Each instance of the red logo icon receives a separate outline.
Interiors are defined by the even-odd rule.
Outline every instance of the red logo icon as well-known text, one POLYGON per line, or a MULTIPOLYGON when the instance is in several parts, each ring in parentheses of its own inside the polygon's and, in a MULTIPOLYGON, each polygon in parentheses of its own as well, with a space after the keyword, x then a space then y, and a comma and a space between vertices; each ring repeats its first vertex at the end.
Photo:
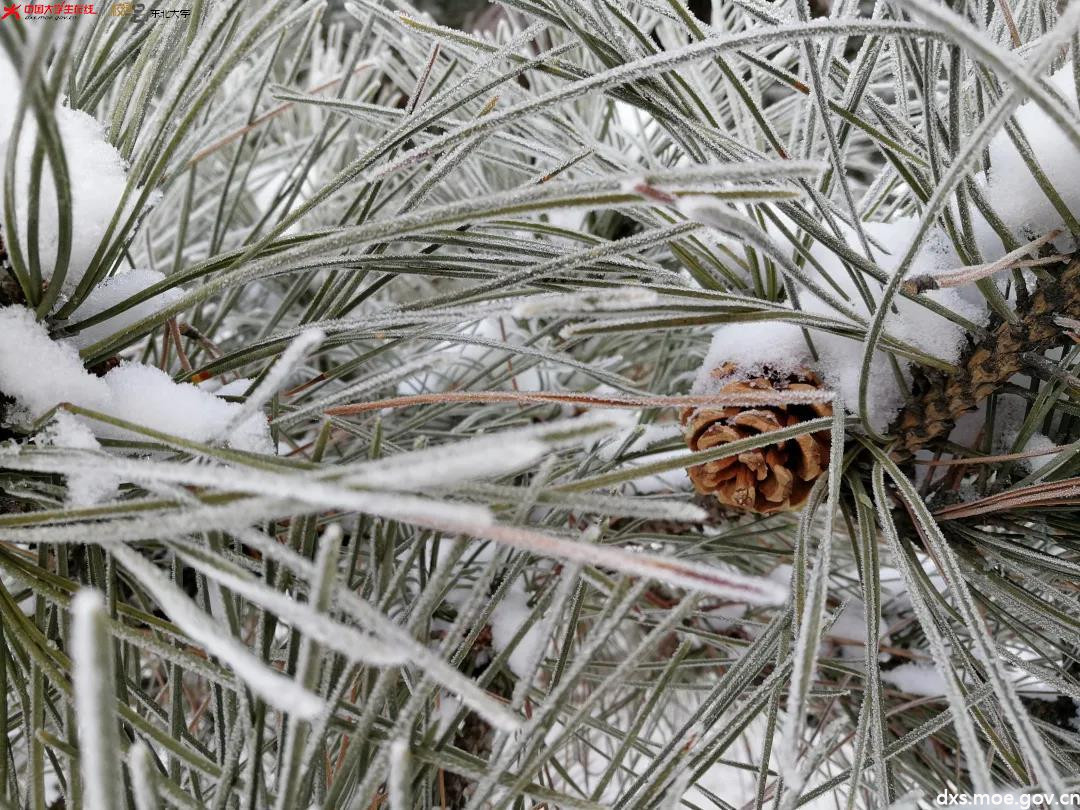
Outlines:
POLYGON ((13 15, 17 19, 21 19, 21 15, 17 3, 9 6, 4 7, 3 15, 0 17, 0 21, 13 15))

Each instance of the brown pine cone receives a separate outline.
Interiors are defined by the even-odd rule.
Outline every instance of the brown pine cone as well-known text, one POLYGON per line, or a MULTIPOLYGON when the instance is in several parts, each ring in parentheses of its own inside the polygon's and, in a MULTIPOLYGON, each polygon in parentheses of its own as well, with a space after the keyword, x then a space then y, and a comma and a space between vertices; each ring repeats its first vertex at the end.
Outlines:
POLYGON ((908 460, 919 450, 937 441, 948 437, 958 417, 977 408, 982 401, 1005 386, 1014 375, 1024 370, 1030 355, 1040 356, 1054 348, 1068 346, 1076 341, 1056 320, 1062 316, 1073 319, 1080 318, 1080 258, 1073 258, 1061 273, 1039 281, 1034 291, 1017 310, 1018 321, 1000 323, 983 337, 969 345, 959 362, 955 373, 916 367, 911 397, 888 431, 901 439, 894 451, 894 457, 902 461, 908 460))
MULTIPOLYGON (((713 494, 721 503, 739 510, 768 514, 799 509, 804 503, 814 482, 828 467, 830 448, 829 431, 820 431, 689 468, 688 473, 697 491, 702 494, 713 494)), ((832 406, 825 401, 804 404, 748 407, 704 407, 686 410, 682 415, 686 441, 691 450, 700 451, 832 414, 832 406)), ((791 374, 774 374, 765 368, 761 377, 731 381, 721 387, 717 393, 741 393, 773 390, 808 391, 822 388, 821 380, 809 370, 791 374)), ((713 376, 720 379, 731 376, 736 370, 730 363, 713 370, 713 376)))

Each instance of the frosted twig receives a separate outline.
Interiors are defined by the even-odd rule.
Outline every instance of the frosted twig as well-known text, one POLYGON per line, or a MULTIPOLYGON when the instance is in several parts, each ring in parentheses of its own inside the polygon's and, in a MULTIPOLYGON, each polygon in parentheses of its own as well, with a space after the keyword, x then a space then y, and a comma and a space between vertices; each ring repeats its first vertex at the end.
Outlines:
POLYGON ((1071 444, 1048 447, 1041 449, 1012 453, 985 456, 953 458, 949 459, 913 459, 914 464, 929 466, 966 466, 1001 463, 1021 460, 1054 454, 1069 450, 1080 449, 1080 441, 1071 444))
POLYGON ((1055 380, 1074 391, 1080 391, 1080 379, 1075 375, 1063 370, 1059 365, 1042 354, 1037 352, 1025 352, 1019 355, 1027 368, 1043 379, 1055 380))
POLYGON ((1054 317, 1054 323, 1067 330, 1067 333, 1074 342, 1080 342, 1080 320, 1060 315, 1054 317))
POLYGON ((191 373, 193 370, 189 357, 183 347, 180 330, 176 318, 168 318, 167 327, 172 339, 172 343, 176 346, 177 355, 182 367, 186 372, 191 373))
POLYGON ((752 407, 758 405, 782 405, 832 401, 834 394, 826 390, 804 391, 779 391, 728 393, 721 395, 652 396, 645 397, 611 394, 597 395, 584 392, 502 391, 448 392, 403 396, 368 402, 333 407, 324 411, 324 415, 335 416, 350 415, 375 410, 409 407, 416 405, 461 402, 486 403, 534 403, 572 405, 578 407, 617 408, 625 409, 703 407, 752 407))
POLYGON ((1053 229, 1042 236, 1008 253, 999 259, 991 263, 967 266, 948 272, 912 277, 903 283, 904 292, 914 295, 930 290, 950 288, 972 283, 1001 271, 1009 269, 1060 263, 1068 260, 1068 256, 1056 254, 1050 256, 1031 259, 1024 259, 1030 253, 1061 235, 1061 229, 1053 229))
POLYGON ((1080 478, 1070 478, 1010 490, 973 501, 944 508, 934 513, 934 517, 941 521, 952 520, 1021 508, 1073 505, 1080 502, 1080 478))

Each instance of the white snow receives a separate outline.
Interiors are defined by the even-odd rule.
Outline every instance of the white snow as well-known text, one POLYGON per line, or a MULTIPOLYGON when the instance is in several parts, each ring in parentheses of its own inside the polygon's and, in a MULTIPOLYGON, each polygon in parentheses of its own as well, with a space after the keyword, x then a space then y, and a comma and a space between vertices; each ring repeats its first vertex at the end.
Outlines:
MULTIPOLYGON (((191 384, 174 382, 169 375, 157 368, 137 363, 123 363, 103 377, 112 395, 111 407, 106 411, 131 422, 198 442, 210 442, 240 409, 238 404, 228 402, 191 384)), ((230 446, 255 452, 272 453, 272 448, 264 416, 260 412, 235 426, 227 437, 230 446)), ((121 438, 130 436, 129 431, 102 424, 98 434, 121 438)))
MULTIPOLYGON (((1004 394, 997 397, 995 415, 993 453, 1004 454, 1016 452, 1051 451, 1058 446, 1048 437, 1040 432, 1034 432, 1020 447, 1016 446, 1024 423, 1027 404, 1023 398, 1012 394, 1004 394)), ((1052 452, 1045 455, 1022 459, 1014 463, 1030 472, 1037 470, 1053 458, 1052 452)))
MULTIPOLYGON (((753 806, 757 796, 757 781, 768 725, 765 716, 758 713, 724 751, 719 759, 698 775, 688 768, 669 786, 663 807, 676 807, 680 798, 699 807, 714 806, 710 796, 719 796, 731 807, 741 808, 753 806), (687 779, 693 773, 695 777, 688 784, 687 779)), ((641 729, 641 740, 649 754, 634 746, 625 754, 622 765, 597 799, 604 806, 613 806, 626 799, 631 784, 653 761, 653 757, 700 707, 700 691, 689 689, 672 691, 677 695, 658 708, 641 729)), ((554 786, 570 793, 573 785, 594 788, 609 763, 609 752, 601 750, 598 754, 567 759, 566 777, 553 774, 554 786)), ((685 748, 693 755, 704 749, 703 736, 713 741, 716 729, 728 729, 744 707, 736 706, 709 728, 696 722, 685 748)), ((833 810, 843 802, 843 793, 828 792, 801 805, 806 810, 833 810)), ((780 724, 777 724, 771 744, 768 767, 775 772, 779 765, 780 724)), ((836 764, 849 762, 853 751, 852 743, 844 743, 829 759, 836 764)), ((557 721, 547 736, 548 743, 565 731, 564 726, 557 721)), ((620 715, 614 715, 608 720, 621 727, 631 720, 620 715)), ((774 778, 770 778, 768 785, 775 786, 774 778)), ((683 767, 687 763, 675 759, 683 767)))
MULTIPOLYGON (((765 365, 789 374, 805 367, 818 372, 829 387, 837 392, 849 411, 858 407, 863 341, 818 329, 809 330, 818 358, 815 362, 799 325, 778 320, 727 324, 717 329, 695 386, 696 393, 709 392, 712 370, 730 362, 738 366, 737 376, 750 376, 765 365)), ((897 297, 896 310, 886 320, 886 333, 944 361, 955 362, 963 349, 965 333, 962 327, 914 302, 897 297)), ((821 269, 808 265, 806 271, 810 279, 867 322, 873 317, 843 261, 823 244, 816 242, 809 251, 821 269)), ((879 349, 871 365, 868 381, 868 409, 872 426, 879 431, 886 428, 907 397, 904 389, 896 378, 887 353, 879 349)), ((913 238, 919 222, 909 217, 886 223, 868 222, 862 225, 871 243, 877 265, 887 274, 894 271, 913 238)), ((908 276, 937 274, 956 267, 959 262, 941 232, 933 232, 916 257, 908 276)), ((925 296, 977 324, 986 320, 985 306, 968 300, 954 288, 927 292, 925 296)), ((847 323, 850 318, 805 288, 800 293, 799 310, 847 323)), ((846 244, 856 252, 862 251, 856 232, 842 223, 838 228, 846 244)), ((874 301, 879 297, 883 285, 864 275, 874 301)), ((768 235, 779 244, 783 244, 779 229, 768 229, 768 235)), ((792 233, 798 232, 794 223, 787 219, 784 226, 792 233)), ((898 357, 900 368, 905 371, 909 363, 898 357)))
POLYGON ((1041 452, 1045 454, 1021 460, 1017 463, 1030 472, 1036 472, 1053 458, 1053 451, 1060 448, 1055 442, 1044 434, 1037 432, 1031 435, 1022 448, 1022 452, 1041 452))
MULTIPOLYGON (((473 595, 472 576, 466 575, 466 571, 478 572, 493 559, 499 547, 493 541, 482 545, 470 546, 456 564, 457 569, 450 580, 453 584, 445 596, 445 602, 459 611, 473 595)), ((447 566, 454 543, 444 539, 439 543, 436 561, 437 566, 447 566)))
MULTIPOLYGON (((639 435, 626 447, 625 454, 644 452, 654 445, 665 444, 677 439, 680 445, 676 450, 655 451, 636 459, 623 461, 620 468, 627 469, 659 462, 685 455, 685 448, 682 444, 682 429, 677 423, 670 422, 645 425, 641 427, 631 424, 607 437, 596 448, 597 457, 605 461, 612 461, 634 431, 639 431, 639 435)), ((624 492, 642 494, 672 493, 693 490, 682 466, 671 470, 642 476, 626 483, 621 488, 624 492)))
MULTIPOLYGON (((963 328, 915 302, 898 297, 895 301, 896 311, 886 318, 885 329, 888 334, 942 360, 956 363, 963 348, 965 336, 963 328)), ((815 367, 851 410, 857 407, 860 383, 863 342, 816 329, 811 336, 820 359, 815 367)), ((874 429, 885 430, 906 398, 906 392, 897 380, 886 352, 878 350, 871 366, 868 382, 868 408, 874 429)), ((890 223, 863 223, 868 238, 880 246, 874 257, 882 271, 892 274, 913 239, 918 223, 912 218, 902 218, 890 223)), ((827 290, 830 286, 824 279, 825 273, 847 296, 846 304, 868 321, 872 315, 839 258, 818 242, 810 251, 823 268, 815 277, 827 290)), ((956 266, 957 262, 940 233, 934 232, 917 256, 908 275, 933 275, 956 266)), ((927 297, 973 322, 982 323, 986 318, 985 308, 968 301, 953 288, 924 293, 927 297)), ((839 319, 844 319, 832 306, 805 291, 800 301, 803 311, 839 319)), ((851 229, 843 227, 848 246, 858 251, 857 237, 851 229)), ((874 298, 880 295, 881 286, 870 278, 866 280, 874 298)), ((909 363, 898 357, 899 364, 905 371, 909 363)))
POLYGON ((718 380, 712 372, 728 363, 734 364, 737 368, 731 378, 743 378, 755 376, 767 365, 778 373, 794 373, 811 365, 812 359, 803 331, 797 325, 781 321, 761 321, 729 324, 720 327, 715 331, 705 360, 693 387, 695 394, 715 393, 718 380))
MULTIPOLYGON (((759 714, 747 726, 740 736, 724 752, 722 758, 707 769, 684 794, 684 798, 703 808, 715 805, 698 787, 704 788, 712 794, 720 797, 731 806, 740 808, 754 805, 757 797, 758 768, 764 749, 767 724, 765 717, 759 714)), ((832 810, 843 805, 844 788, 833 792, 826 793, 799 805, 805 810, 832 810)), ((779 767, 779 753, 782 748, 781 730, 784 724, 781 719, 775 730, 770 753, 770 767, 775 770, 779 767)), ((846 742, 834 753, 835 761, 852 755, 852 745, 846 742)))
MULTIPOLYGON (((1062 217, 1042 190, 1004 128, 991 141, 988 148, 991 167, 986 180, 987 201, 1021 239, 1025 230, 1031 235, 1041 235, 1055 228, 1063 228, 1062 217)), ((1080 216, 1080 185, 1075 181, 1080 175, 1080 153, 1057 124, 1036 103, 1026 102, 1014 113, 1015 121, 1028 140, 1033 156, 1068 208, 1075 215, 1080 216)), ((1077 93, 1070 61, 1048 79, 1048 84, 1064 99, 1070 110, 1077 113, 1077 93)), ((1072 250, 1075 246, 1075 240, 1067 234, 1054 243, 1060 250, 1072 250)))
MULTIPOLYGON (((35 441, 42 445, 81 450, 100 450, 101 446, 86 422, 74 415, 65 411, 57 411, 52 422, 35 437, 35 441)), ((114 493, 121 480, 119 477, 98 469, 89 468, 84 472, 72 472, 67 475, 67 502, 74 506, 87 506, 106 500, 114 493)))
MULTIPOLYGON (((134 269, 114 276, 95 286, 68 320, 73 323, 90 318, 137 294, 143 290, 165 279, 163 273, 142 269, 134 269)), ((71 338, 71 342, 79 348, 88 346, 118 332, 178 300, 183 294, 182 288, 172 288, 130 307, 124 311, 101 322, 84 328, 71 338)))
POLYGON ((931 664, 905 663, 893 668, 881 671, 881 680, 886 682, 911 695, 933 697, 946 695, 946 684, 937 668, 931 664))
POLYGON ((626 142, 619 155, 628 165, 635 165, 640 163, 653 164, 653 151, 650 147, 650 140, 662 129, 653 116, 637 107, 622 101, 616 101, 613 106, 614 118, 611 125, 619 137, 626 142))
MULTIPOLYGON (((1039 186, 1003 129, 989 143, 990 175, 975 178, 993 207, 1021 242, 1058 228, 1067 232, 1053 243, 1061 251, 1075 247, 1061 216, 1039 186)), ((809 353, 797 326, 775 321, 727 325, 717 329, 698 382, 699 389, 712 369, 729 361, 753 371, 766 363, 785 371, 808 364, 809 353)), ((1071 211, 1080 215, 1080 186, 1072 179, 1080 175, 1080 153, 1060 128, 1033 102, 1019 107, 1014 118, 1028 138, 1034 156, 1071 211)), ((913 302, 899 297, 884 326, 888 334, 942 360, 955 363, 964 347, 965 329, 913 302)), ((814 329, 811 336, 820 359, 812 365, 852 411, 858 405, 863 342, 814 329)), ((898 381, 885 351, 876 353, 867 381, 870 424, 878 431, 886 428, 906 398, 905 387, 898 381)), ((918 221, 915 217, 901 217, 889 222, 862 222, 875 261, 886 274, 893 273, 915 237, 918 221)), ((806 265, 811 278, 866 320, 872 315, 840 259, 823 244, 815 242, 810 251, 821 270, 806 265)), ((928 235, 907 273, 908 278, 958 269, 961 261, 943 231, 937 227, 928 235)), ((988 317, 982 297, 970 284, 959 288, 928 291, 924 296, 979 325, 988 317)), ((972 213, 976 241, 985 262, 995 261, 1006 253, 1000 239, 977 210, 972 213)), ((1049 78, 1050 85, 1076 110, 1076 91, 1070 63, 1049 78)), ((845 316, 806 289, 800 292, 800 310, 845 321, 845 316)), ((840 225, 841 238, 856 252, 863 252, 853 227, 840 225)), ((873 300, 880 296, 881 284, 864 275, 873 300)), ((680 210, 695 219, 692 197, 680 201, 680 210)), ((785 241, 777 228, 766 227, 767 235, 782 247, 785 241)), ((798 232, 792 221, 780 216, 789 232, 798 232)), ((898 362, 905 375, 910 364, 898 357, 898 362)), ((739 248, 735 240, 722 241, 736 252, 739 248)))
POLYGON ((436 704, 431 714, 432 723, 438 730, 438 735, 441 736, 451 729, 452 725, 456 725, 455 721, 460 722, 458 714, 464 705, 462 701, 451 693, 444 690, 439 690, 436 700, 436 704))
MULTIPOLYGON (((667 471, 641 476, 636 478, 624 485, 624 491, 631 490, 639 495, 658 494, 666 494, 682 492, 691 492, 693 488, 683 468, 678 467, 667 471)), ((626 469, 636 466, 667 461, 685 455, 685 449, 681 449, 653 453, 643 459, 625 464, 622 468, 626 469)))
MULTIPOLYGON (((69 266, 63 282, 63 291, 70 294, 85 273, 120 203, 128 181, 125 164, 119 152, 107 141, 104 129, 98 121, 84 112, 59 105, 56 109, 56 121, 66 160, 72 197, 72 240, 69 266)), ((43 280, 51 278, 57 256, 59 237, 59 218, 54 180, 46 162, 40 185, 39 234, 40 261, 43 280)), ((30 155, 36 141, 36 124, 32 116, 25 116, 21 131, 15 183, 17 228, 25 257, 30 174, 30 155)), ((11 64, 5 58, 0 60, 0 155, 7 149, 21 82, 11 64)), ((10 235, 4 234, 5 240, 11 242, 10 235)))
MULTIPOLYGON (((252 173, 251 188, 252 198, 256 208, 262 213, 275 208, 274 220, 279 220, 286 213, 284 205, 277 198, 290 182, 289 171, 275 167, 269 172, 252 173)), ((308 200, 315 189, 310 182, 314 179, 310 176, 302 180, 293 208, 298 207, 308 200)), ((290 236, 301 232, 301 224, 298 220, 283 230, 283 236, 290 236)), ((288 197, 288 188, 284 196, 288 197)))
MULTIPOLYGON (((882 680, 911 695, 933 697, 946 695, 946 681, 933 663, 905 663, 893 668, 881 671, 882 680)), ((1034 677, 1018 667, 1005 667, 1006 671, 1019 693, 1029 698, 1051 701, 1055 701, 1061 694, 1056 688, 1034 677)))
MULTIPOLYGON (((161 369, 127 361, 100 378, 85 370, 75 349, 68 342, 51 340, 43 324, 35 321, 31 311, 18 305, 0 309, 0 342, 6 349, 0 353, 0 391, 14 398, 35 417, 64 401, 104 413, 152 429, 200 442, 211 441, 241 408, 240 404, 230 403, 189 383, 176 383, 161 369)), ((257 412, 235 427, 228 436, 228 444, 234 448, 263 453, 273 452, 265 417, 257 412)), ((131 438, 134 434, 127 430, 95 421, 91 427, 98 437, 131 438)))
POLYGON ((596 453, 598 458, 604 461, 611 461, 633 434, 637 433, 636 437, 626 446, 624 453, 635 453, 643 451, 656 444, 669 442, 682 437, 682 429, 677 422, 660 422, 643 425, 631 424, 605 437, 602 443, 597 446, 596 453))
POLYGON ((4 79, 0 91, 0 141, 6 142, 10 136, 10 128, 12 124, 22 85, 21 80, 3 48, 0 48, 0 79, 4 79))
POLYGON ((848 644, 854 642, 859 649, 854 657, 861 657, 863 645, 866 637, 865 612, 865 605, 862 600, 852 599, 846 603, 829 630, 829 636, 848 644))
MULTIPOLYGON (((503 598, 495 607, 490 617, 493 649, 500 652, 507 648, 520 628, 532 614, 532 610, 528 605, 528 597, 523 582, 519 576, 509 587, 503 598)), ((547 643, 542 633, 542 621, 538 618, 527 630, 507 658, 507 664, 512 672, 519 677, 529 677, 532 662, 537 661, 547 643)))
POLYGON ((14 398, 36 417, 62 402, 70 402, 98 410, 104 409, 110 401, 110 390, 105 381, 90 374, 86 371, 76 350, 72 345, 61 341, 52 341, 43 325, 37 322, 29 309, 17 305, 0 309, 0 344, 5 348, 0 353, 0 391, 14 398))
POLYGON ((251 386, 253 381, 251 378, 238 378, 223 384, 218 377, 214 377, 200 384, 200 388, 204 390, 211 391, 218 397, 242 397, 251 386))
POLYGON ((261 421, 260 413, 263 405, 285 386, 286 381, 307 354, 323 342, 326 336, 321 329, 307 329, 297 336, 280 356, 266 375, 259 383, 256 388, 230 417, 219 425, 214 437, 232 434, 238 430, 245 434, 250 431, 250 423, 254 420, 261 421))

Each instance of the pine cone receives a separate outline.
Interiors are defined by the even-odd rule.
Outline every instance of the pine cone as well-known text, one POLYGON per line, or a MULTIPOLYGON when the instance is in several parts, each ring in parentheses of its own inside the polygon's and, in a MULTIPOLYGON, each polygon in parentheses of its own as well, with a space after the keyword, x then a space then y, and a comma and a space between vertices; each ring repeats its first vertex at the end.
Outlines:
MULTIPOLYGON (((829 431, 820 431, 689 468, 688 473, 697 491, 702 494, 713 494, 721 503, 739 510, 767 514, 798 509, 804 504, 815 480, 827 469, 830 451, 829 431)), ((686 410, 682 415, 686 441, 691 450, 700 451, 832 414, 832 406, 824 401, 805 404, 747 407, 705 407, 686 410)), ((750 379, 739 379, 722 386, 717 393, 741 393, 774 390, 808 391, 822 388, 821 380, 809 370, 791 374, 775 374, 764 368, 761 376, 750 379)), ((718 379, 732 376, 736 369, 729 363, 711 372, 718 379)))
POLYGON ((1025 355, 1041 355, 1053 349, 1073 344, 1073 337, 1055 321, 1057 317, 1080 318, 1080 259, 1074 258, 1059 275, 1039 281, 1034 291, 1017 310, 1017 323, 1000 323, 979 340, 970 344, 958 364, 957 373, 946 373, 936 369, 916 368, 912 388, 913 394, 888 431, 901 439, 893 456, 902 462, 908 460, 919 450, 949 435, 958 417, 977 408, 982 401, 1005 386, 1014 375, 1025 369, 1025 355))

